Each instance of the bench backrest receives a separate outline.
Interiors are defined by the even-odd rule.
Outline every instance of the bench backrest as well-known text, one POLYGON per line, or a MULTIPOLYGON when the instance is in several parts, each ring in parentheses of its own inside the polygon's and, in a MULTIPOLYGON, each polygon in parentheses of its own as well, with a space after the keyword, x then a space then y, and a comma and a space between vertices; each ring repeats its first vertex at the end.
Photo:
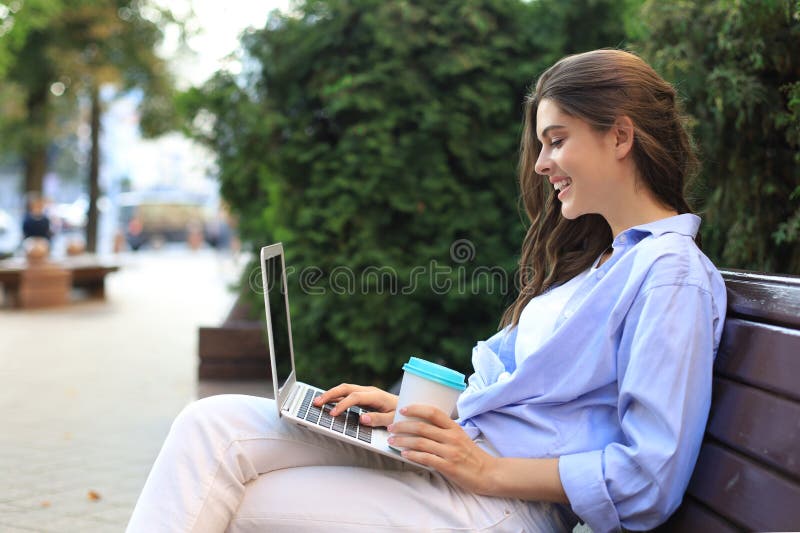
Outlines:
POLYGON ((712 405, 705 438, 693 476, 681 507, 659 531, 800 531, 800 277, 765 275, 742 271, 722 271, 728 294, 728 312, 720 348, 715 364, 712 405))

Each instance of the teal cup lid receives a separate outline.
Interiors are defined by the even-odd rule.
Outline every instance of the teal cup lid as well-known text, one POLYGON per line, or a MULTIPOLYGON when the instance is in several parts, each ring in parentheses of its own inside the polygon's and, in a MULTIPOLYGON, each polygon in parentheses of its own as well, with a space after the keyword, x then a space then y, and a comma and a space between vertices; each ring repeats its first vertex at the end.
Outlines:
POLYGON ((415 357, 410 357, 409 361, 401 368, 406 371, 435 382, 461 391, 465 390, 466 386, 464 382, 465 378, 464 374, 437 364, 415 357))

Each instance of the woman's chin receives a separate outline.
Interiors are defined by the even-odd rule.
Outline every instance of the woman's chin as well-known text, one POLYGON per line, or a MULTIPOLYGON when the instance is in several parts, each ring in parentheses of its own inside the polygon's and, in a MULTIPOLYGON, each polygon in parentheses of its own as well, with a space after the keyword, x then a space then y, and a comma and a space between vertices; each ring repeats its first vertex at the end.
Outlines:
POLYGON ((574 220, 578 218, 581 214, 572 209, 570 205, 566 205, 562 204, 561 209, 561 213, 563 217, 570 220, 574 220))

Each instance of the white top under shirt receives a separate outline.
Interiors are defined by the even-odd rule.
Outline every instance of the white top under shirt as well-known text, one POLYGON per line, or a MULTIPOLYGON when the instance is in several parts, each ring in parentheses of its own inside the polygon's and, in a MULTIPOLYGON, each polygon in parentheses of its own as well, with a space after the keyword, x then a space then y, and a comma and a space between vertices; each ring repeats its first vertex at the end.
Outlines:
POLYGON ((597 270, 598 258, 591 267, 566 282, 547 291, 531 299, 525 306, 520 316, 515 346, 515 359, 518 367, 526 357, 535 352, 554 331, 556 321, 563 308, 586 277, 597 270))

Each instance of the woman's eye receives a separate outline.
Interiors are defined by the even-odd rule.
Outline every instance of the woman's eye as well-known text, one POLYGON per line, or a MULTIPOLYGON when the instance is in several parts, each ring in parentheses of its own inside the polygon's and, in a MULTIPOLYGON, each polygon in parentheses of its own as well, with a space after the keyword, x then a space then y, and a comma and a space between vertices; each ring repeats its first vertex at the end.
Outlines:
POLYGON ((558 138, 560 139, 555 139, 551 140, 550 145, 552 147, 556 147, 560 146, 563 142, 563 139, 562 139, 558 138))

